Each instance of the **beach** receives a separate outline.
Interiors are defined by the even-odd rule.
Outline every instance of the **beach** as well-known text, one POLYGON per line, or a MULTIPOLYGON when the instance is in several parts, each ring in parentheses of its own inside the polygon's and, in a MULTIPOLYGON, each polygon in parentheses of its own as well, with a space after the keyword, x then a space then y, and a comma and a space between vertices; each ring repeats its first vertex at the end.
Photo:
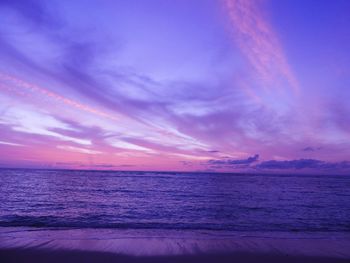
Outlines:
POLYGON ((331 239, 328 235, 317 234, 293 233, 252 233, 221 233, 210 231, 170 231, 136 230, 88 229, 47 229, 25 228, 14 228, 2 227, 0 231, 0 256, 1 262, 350 262, 350 235, 342 233, 334 234, 331 239))
POLYGON ((350 247, 348 187, 350 181, 348 177, 296 176, 239 175, 174 173, 110 172, 39 170, 1 170, 0 203, 0 262, 185 262, 350 262, 350 247))

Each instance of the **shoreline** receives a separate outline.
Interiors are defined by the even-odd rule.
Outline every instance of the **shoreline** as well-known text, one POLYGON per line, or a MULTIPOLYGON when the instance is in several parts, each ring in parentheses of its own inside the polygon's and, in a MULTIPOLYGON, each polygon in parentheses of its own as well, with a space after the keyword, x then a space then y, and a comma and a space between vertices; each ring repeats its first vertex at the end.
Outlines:
POLYGON ((261 233, 202 231, 139 230, 97 229, 60 229, 16 227, 0 227, 0 262, 108 262, 225 262, 350 262, 350 233, 295 233, 287 232, 275 233, 271 232, 261 233))
POLYGON ((54 249, 56 250, 30 248, 24 249, 12 248, 14 249, 0 249, 0 258, 2 263, 14 262, 18 263, 31 262, 45 262, 56 263, 65 262, 69 263, 78 262, 92 263, 103 262, 134 263, 158 263, 162 262, 171 263, 176 263, 180 262, 189 263, 211 263, 220 262, 224 263, 233 262, 245 262, 252 263, 265 262, 276 263, 280 262, 289 263, 342 263, 349 262, 349 259, 343 258, 313 256, 309 256, 267 253, 237 253, 227 253, 183 255, 142 256, 135 256, 119 254, 108 252, 73 250, 54 249))

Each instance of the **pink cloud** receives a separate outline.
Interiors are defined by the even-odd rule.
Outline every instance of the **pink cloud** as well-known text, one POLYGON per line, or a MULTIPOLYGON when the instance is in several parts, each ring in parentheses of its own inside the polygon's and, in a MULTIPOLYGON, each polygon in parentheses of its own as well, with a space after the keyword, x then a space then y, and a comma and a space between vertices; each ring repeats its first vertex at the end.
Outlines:
POLYGON ((113 120, 119 119, 116 116, 103 111, 85 104, 84 104, 72 99, 70 99, 47 89, 25 81, 10 75, 0 72, 0 81, 3 83, 0 88, 4 89, 8 89, 16 94, 27 97, 31 97, 33 93, 38 96, 43 97, 50 100, 55 103, 61 103, 66 106, 70 107, 89 113, 97 115, 97 116, 107 118, 113 120))
POLYGON ((282 80, 287 82, 290 88, 297 92, 298 88, 298 83, 289 66, 287 60, 277 36, 269 22, 265 18, 260 8, 260 1, 230 0, 225 0, 225 6, 227 10, 236 43, 245 57, 253 68, 259 81, 263 81, 264 85, 269 87, 273 84, 282 80))

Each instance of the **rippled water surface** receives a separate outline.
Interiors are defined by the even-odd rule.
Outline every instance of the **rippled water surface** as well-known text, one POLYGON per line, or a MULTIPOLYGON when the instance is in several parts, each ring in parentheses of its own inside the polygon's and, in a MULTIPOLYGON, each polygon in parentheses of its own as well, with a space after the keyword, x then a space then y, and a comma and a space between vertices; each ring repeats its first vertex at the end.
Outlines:
POLYGON ((241 175, 197 173, 112 172, 47 170, 0 170, 0 226, 70 227, 150 229, 193 229, 247 231, 350 231, 350 176, 309 176, 241 175))

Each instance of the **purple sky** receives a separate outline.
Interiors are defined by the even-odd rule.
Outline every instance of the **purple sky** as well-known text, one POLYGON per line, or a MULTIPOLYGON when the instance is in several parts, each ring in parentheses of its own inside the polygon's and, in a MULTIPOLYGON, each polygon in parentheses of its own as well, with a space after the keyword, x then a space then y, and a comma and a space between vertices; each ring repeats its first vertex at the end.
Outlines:
POLYGON ((139 0, 121 1, 0 0, 0 166, 89 169, 219 171, 328 173, 350 173, 350 0, 275 0, 271 1, 227 0, 139 0))

